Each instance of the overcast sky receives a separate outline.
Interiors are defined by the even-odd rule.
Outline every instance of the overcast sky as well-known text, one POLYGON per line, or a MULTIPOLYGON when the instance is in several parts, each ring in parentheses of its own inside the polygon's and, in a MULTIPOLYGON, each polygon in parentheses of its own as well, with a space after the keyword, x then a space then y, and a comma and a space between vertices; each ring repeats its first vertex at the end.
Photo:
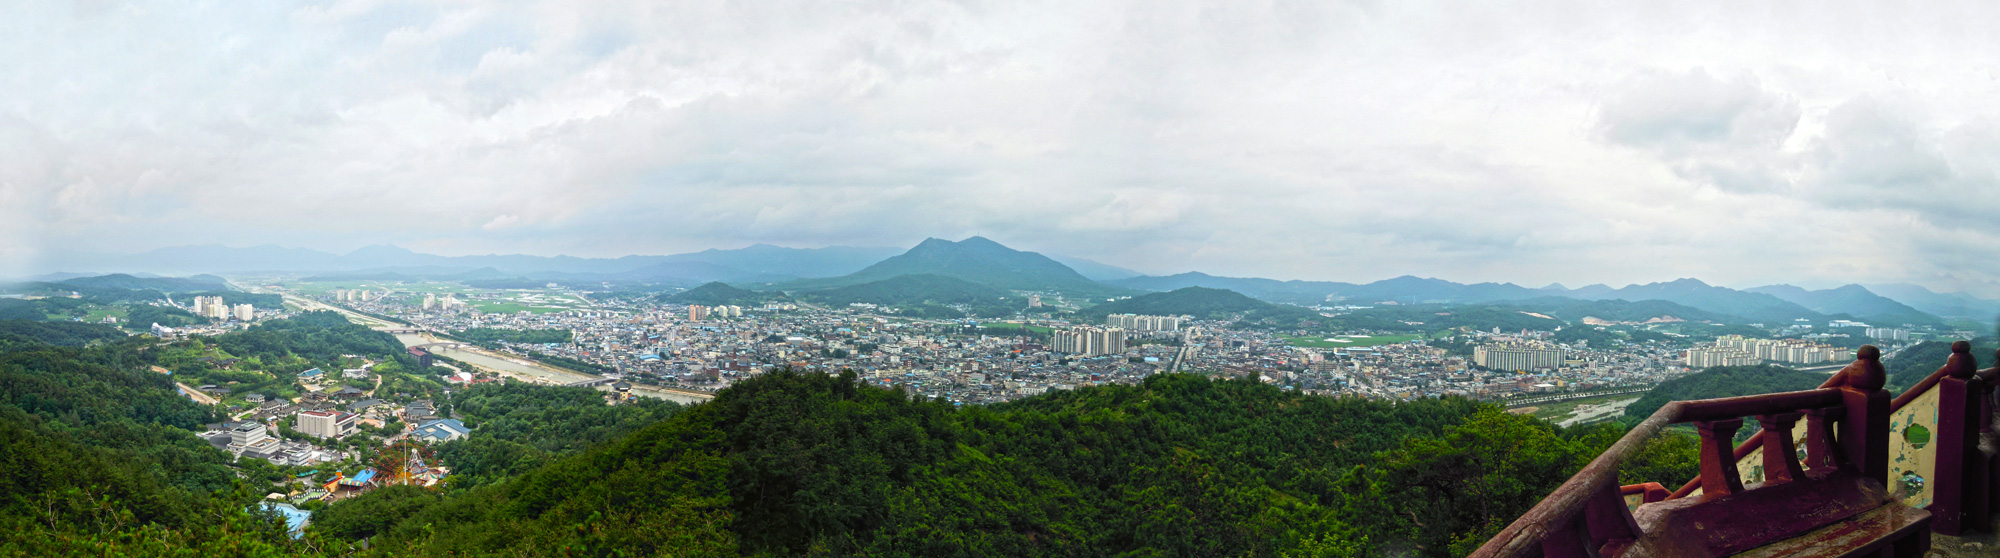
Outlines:
POLYGON ((1361 281, 1411 274, 1456 280, 1615 285, 1690 277, 1741 287, 1780 282, 1812 286, 1902 281, 2000 296, 2000 64, 1999 3, 1748 3, 1311 1, 595 2, 536 3, 6 2, 0 25, 0 266, 42 272, 47 255, 67 250, 128 252, 183 244, 282 245, 340 252, 379 242, 440 254, 663 254, 751 244, 909 246, 926 237, 986 236, 1015 247, 1078 256, 1145 271, 1361 281))

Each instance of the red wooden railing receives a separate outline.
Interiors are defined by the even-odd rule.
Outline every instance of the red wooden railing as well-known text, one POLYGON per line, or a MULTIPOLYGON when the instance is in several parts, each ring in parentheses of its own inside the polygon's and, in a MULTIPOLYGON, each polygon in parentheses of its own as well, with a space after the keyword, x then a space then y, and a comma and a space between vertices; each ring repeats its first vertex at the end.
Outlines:
POLYGON ((1980 449, 1981 437, 1993 438, 1994 382, 2000 379, 2000 367, 1976 372, 1967 343, 1959 342, 1944 366, 1893 401, 1882 389, 1885 378, 1878 349, 1868 345, 1857 351, 1857 358, 1816 390, 1670 403, 1630 430, 1619 441, 1475 552, 1474 557, 1584 556, 1621 555, 1651 533, 1666 533, 1685 517, 1731 517, 1761 524, 1730 531, 1695 523, 1711 539, 1646 548, 1677 548, 1697 553, 1729 554, 1806 534, 1835 521, 1848 520, 1869 507, 1902 505, 1882 496, 1888 474, 1890 415, 1928 390, 1940 390, 1934 498, 1927 516, 1916 510, 1900 516, 1902 527, 1881 531, 1888 540, 1872 541, 1854 538, 1855 529, 1847 529, 1833 544, 1876 544, 1896 555, 1920 555, 1928 546, 1929 530, 1910 528, 1910 517, 1939 533, 1956 534, 1966 527, 1988 528, 1992 509, 2000 494, 2000 461, 1980 449), (1669 425, 1693 422, 1701 437, 1702 474, 1670 495, 1657 483, 1621 486, 1617 482, 1618 466, 1644 442, 1669 425), (1811 507, 1813 497, 1846 498, 1843 511, 1820 513, 1789 513, 1783 510, 1725 509, 1731 506, 1811 507), (1747 488, 1737 472, 1737 462, 1761 447, 1765 481, 1747 488), (1739 446, 1729 444, 1746 417, 1754 417, 1764 429, 1739 446), (1864 484, 1860 492, 1821 491, 1815 483, 1864 484), (1640 521, 1626 505, 1625 495, 1644 494, 1640 521), (1793 440, 1794 424, 1803 418, 1807 425, 1803 440, 1793 440), (1802 464, 1796 450, 1801 441, 1808 447, 1802 464), (1701 505, 1717 508, 1673 515, 1701 505), (1769 489, 1768 497, 1743 496, 1769 489), (1699 487, 1700 498, 1685 499, 1699 487))

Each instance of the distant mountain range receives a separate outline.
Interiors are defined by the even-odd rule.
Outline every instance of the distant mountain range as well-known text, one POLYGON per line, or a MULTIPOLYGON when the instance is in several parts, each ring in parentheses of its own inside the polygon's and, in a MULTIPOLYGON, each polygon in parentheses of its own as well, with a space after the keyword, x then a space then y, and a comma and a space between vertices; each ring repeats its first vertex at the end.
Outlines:
POLYGON ((974 236, 957 242, 933 238, 926 240, 904 253, 883 260, 851 274, 838 277, 769 284, 764 288, 792 291, 814 291, 863 284, 909 275, 933 275, 953 278, 1000 289, 1026 291, 1038 291, 1090 297, 1137 293, 1130 290, 1093 281, 1065 265, 1038 253, 1015 250, 983 237, 974 236))
POLYGON ((1790 285, 1775 285, 1746 289, 1747 292, 1768 294, 1827 315, 1846 314, 1869 321, 1891 326, 1906 323, 1930 325, 1938 325, 1942 323, 1936 316, 1923 312, 1903 303, 1879 295, 1860 285, 1850 284, 1838 288, 1814 291, 1790 285))
POLYGON ((72 286, 84 288, 99 288, 158 291, 163 293, 202 292, 228 290, 226 279, 212 275, 197 275, 183 278, 161 277, 140 277, 124 274, 112 274, 103 276, 70 278, 57 282, 58 285, 72 286))
MULTIPOLYGON (((1663 301, 1694 310, 1672 317, 1694 321, 1779 324, 1847 318, 1879 325, 1941 325, 1944 317, 1988 321, 2000 314, 2000 303, 1960 293, 1938 293, 1909 284, 1853 285, 1814 291, 1784 284, 1737 290, 1688 279, 1614 287, 1598 284, 1572 289, 1556 284, 1534 289, 1508 283, 1462 283, 1407 275, 1364 284, 1215 276, 1197 272, 1155 277, 1088 260, 1016 250, 977 235, 959 241, 930 238, 905 251, 864 247, 788 248, 762 244, 742 248, 660 256, 590 258, 515 255, 437 256, 390 246, 371 246, 340 255, 296 248, 196 246, 168 248, 132 255, 80 255, 67 260, 78 270, 126 271, 125 280, 155 277, 145 272, 306 273, 318 280, 451 280, 485 285, 588 284, 615 282, 689 286, 720 282, 756 291, 816 292, 916 275, 940 276, 1006 291, 1035 291, 1087 299, 1102 299, 1198 287, 1230 290, 1264 302, 1301 305, 1474 304, 1536 300, 1551 297, 1582 300, 1663 301)), ((44 281, 70 280, 95 275, 71 271, 37 278, 44 281)))
MULTIPOLYGON (((1448 303, 1467 304, 1530 300, 1549 296, 1584 300, 1667 301, 1704 312, 1708 317, 1780 325, 1800 319, 1815 321, 1843 317, 1895 327, 1904 324, 1937 325, 1943 322, 1937 316, 1855 284, 1816 292, 1785 285, 1739 290, 1710 285, 1692 278, 1614 288, 1601 284, 1572 289, 1559 285, 1531 288, 1505 283, 1462 284, 1438 279, 1404 276, 1365 284, 1222 277, 1198 273, 1185 273, 1167 276, 1143 276, 1111 281, 1107 283, 1143 290, 1164 291, 1196 286, 1234 290, 1265 301, 1309 305, 1336 303, 1371 305, 1389 302, 1400 304, 1448 303)), ((1987 320, 2000 313, 2000 304, 1963 295, 1938 295, 1914 286, 1905 286, 1899 293, 1926 301, 1931 307, 1953 310, 1952 316, 1987 320)), ((1696 317, 1677 316, 1683 319, 1702 320, 1696 317)))
POLYGON ((192 246, 165 248, 136 254, 115 255, 95 254, 74 255, 58 263, 71 275, 79 271, 190 273, 305 273, 326 277, 434 278, 490 269, 488 279, 511 277, 550 280, 684 282, 691 285, 714 280, 751 281, 787 280, 803 277, 831 277, 851 273, 899 252, 895 249, 836 246, 823 248, 789 248, 760 244, 743 248, 661 256, 628 256, 617 258, 509 255, 445 256, 419 253, 393 246, 369 246, 341 255, 313 250, 267 246, 240 248, 217 246, 192 246))
POLYGON ((1990 321, 2000 314, 2000 301, 1985 300, 1963 293, 1937 293, 1918 285, 1898 283, 1867 285, 1869 291, 1895 300, 1923 312, 1943 317, 1966 318, 1982 321, 1990 321))

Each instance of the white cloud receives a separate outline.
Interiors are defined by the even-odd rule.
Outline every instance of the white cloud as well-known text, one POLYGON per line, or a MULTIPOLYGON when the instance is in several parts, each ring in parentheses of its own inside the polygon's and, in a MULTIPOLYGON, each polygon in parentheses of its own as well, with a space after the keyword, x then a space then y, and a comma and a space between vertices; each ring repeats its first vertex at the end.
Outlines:
POLYGON ((1415 274, 1536 284, 1647 281, 1692 275, 1719 282, 1918 282, 1989 289, 2000 271, 1958 261, 2000 232, 1977 212, 2000 198, 2000 128, 1995 128, 1997 41, 1978 26, 2000 7, 1971 2, 1894 9, 1797 3, 1648 6, 1532 2, 1490 6, 1421 2, 453 2, 212 5, 145 2, 18 6, 0 24, 14 47, 0 52, 0 210, 0 264, 33 270, 38 254, 257 240, 338 250, 385 241, 449 253, 662 253, 750 243, 891 245, 978 233, 1019 246, 1147 269, 1348 280, 1415 274))

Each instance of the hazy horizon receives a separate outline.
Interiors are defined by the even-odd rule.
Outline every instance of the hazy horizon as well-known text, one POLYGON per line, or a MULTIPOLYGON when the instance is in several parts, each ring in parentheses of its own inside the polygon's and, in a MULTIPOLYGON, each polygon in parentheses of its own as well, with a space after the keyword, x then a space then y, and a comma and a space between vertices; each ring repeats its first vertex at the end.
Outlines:
POLYGON ((0 278, 59 272, 64 253, 129 253, 191 245, 286 246, 337 253, 384 243, 430 254, 663 255, 755 245, 909 247, 926 238, 988 237, 1017 249, 1081 258, 1143 272, 1359 282, 1405 275, 1524 285, 1640 284, 1689 277, 1728 287, 1905 283, 2000 298, 2000 227, 1976 209, 2000 198, 2000 84, 2000 40, 1977 26, 2000 15, 2000 6, 1975 3, 1834 10, 1818 4, 1610 6, 1533 2, 1487 7, 1435 3, 1135 2, 1039 3, 391 3, 337 1, 236 6, 152 2, 21 5, 0 26, 19 47, 0 53, 9 98, 0 108, 0 278))

